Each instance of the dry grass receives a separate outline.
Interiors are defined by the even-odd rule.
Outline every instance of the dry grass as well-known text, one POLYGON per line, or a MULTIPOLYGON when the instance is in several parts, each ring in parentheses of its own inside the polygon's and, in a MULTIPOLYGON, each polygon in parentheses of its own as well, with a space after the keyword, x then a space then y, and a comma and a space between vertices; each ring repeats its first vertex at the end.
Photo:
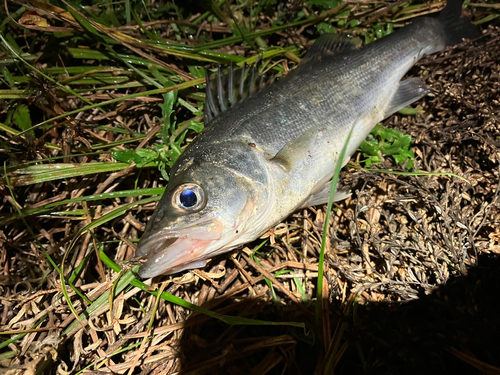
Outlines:
MULTIPOLYGON (((420 62, 408 75, 422 77, 434 93, 418 103, 424 114, 413 116, 392 115, 384 124, 412 135, 418 166, 427 172, 450 172, 465 178, 468 182, 449 176, 409 176, 347 168, 342 175, 343 184, 354 192, 348 200, 336 204, 328 238, 321 324, 315 322, 314 303, 324 206, 300 211, 265 235, 266 241, 255 256, 254 249, 262 244, 263 238, 241 250, 216 258, 204 269, 176 278, 159 278, 151 281, 151 290, 159 290, 217 313, 241 318, 305 323, 307 329, 278 325, 231 325, 145 292, 146 287, 133 282, 131 274, 110 269, 113 261, 126 271, 133 267, 134 246, 155 206, 153 201, 140 204, 142 196, 123 196, 62 206, 57 216, 53 211, 7 222, 0 230, 0 340, 0 371, 10 374, 75 373, 200 374, 256 374, 369 373, 500 373, 499 317, 500 265, 499 155, 500 28, 491 26, 479 42, 454 48, 420 62), (125 212, 83 233, 82 228, 123 207, 125 212), (50 257, 66 276, 65 289, 50 257)), ((105 113, 94 110, 58 119, 36 139, 1 137, 13 151, 1 157, 10 166, 56 154, 66 162, 112 161, 111 150, 150 148, 160 127, 159 97, 141 96, 142 88, 83 92, 84 98, 95 103, 135 92, 137 97, 104 107, 105 113), (125 130, 119 133, 98 126, 111 126, 125 130), (55 153, 45 142, 59 146, 55 153), (83 156, 74 156, 76 150, 85 151, 83 156)), ((118 171, 74 177, 13 188, 13 194, 3 185, 2 218, 9 218, 19 208, 40 208, 61 200, 104 193, 165 185, 157 168, 137 168, 133 165, 118 171)), ((37 93, 26 99, 40 121, 85 105, 73 96, 59 96, 55 85, 36 75, 30 80, 37 93)), ((308 45, 308 29, 304 25, 268 37, 282 47, 308 45)), ((357 3, 349 5, 368 20, 388 14, 391 10, 357 3)), ((249 46, 231 44, 218 50, 246 57, 252 54, 249 46)), ((200 35, 229 32, 224 22, 214 29, 205 21, 198 26, 200 35)), ((156 26, 167 40, 175 35, 170 23, 160 23, 156 26)), ((168 67, 187 75, 183 60, 169 59, 168 67)), ((380 168, 403 171, 388 158, 380 168)), ((177 114, 179 121, 192 119, 183 108, 177 114)), ((302 8, 291 1, 288 11, 292 14, 302 8)), ((294 65, 293 58, 285 54, 285 67, 294 65)), ((196 107, 192 92, 184 96, 196 107)), ((130 74, 123 68, 116 75, 130 74)))

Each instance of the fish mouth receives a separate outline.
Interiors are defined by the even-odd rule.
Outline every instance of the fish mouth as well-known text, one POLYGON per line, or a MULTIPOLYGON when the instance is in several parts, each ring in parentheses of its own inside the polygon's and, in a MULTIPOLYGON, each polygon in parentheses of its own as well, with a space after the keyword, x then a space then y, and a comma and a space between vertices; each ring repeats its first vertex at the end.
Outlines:
POLYGON ((197 222, 181 230, 175 230, 167 229, 160 231, 141 240, 136 251, 136 256, 141 256, 147 259, 145 263, 140 267, 138 273, 141 278, 149 278, 157 276, 161 274, 170 274, 182 271, 186 269, 203 267, 206 263, 206 259, 210 257, 210 253, 209 249, 213 243, 221 239, 223 230, 222 223, 217 217, 207 221, 197 222))

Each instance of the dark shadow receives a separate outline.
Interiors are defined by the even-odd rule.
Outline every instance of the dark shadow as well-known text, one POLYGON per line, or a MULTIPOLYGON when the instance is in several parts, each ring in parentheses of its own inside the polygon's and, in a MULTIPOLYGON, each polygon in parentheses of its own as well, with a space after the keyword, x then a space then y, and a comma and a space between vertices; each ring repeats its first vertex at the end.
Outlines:
MULTIPOLYGON (((329 315, 330 328, 325 331, 332 337, 337 326, 343 325, 345 329, 340 339, 340 349, 337 353, 338 363, 334 366, 336 374, 461 374, 498 373, 500 360, 500 257, 483 255, 479 257, 479 267, 470 268, 467 276, 452 278, 429 295, 422 294, 419 299, 405 303, 372 303, 351 308, 345 315, 339 301, 331 301, 329 315), (477 361, 475 367, 469 364, 477 361)), ((230 326, 214 319, 194 324, 185 329, 182 341, 183 374, 313 374, 322 372, 320 368, 325 359, 324 343, 314 325, 314 304, 303 304, 283 307, 260 299, 247 299, 240 301, 228 301, 214 309, 225 314, 274 321, 289 321, 304 322, 308 327, 308 331, 284 326, 230 326)))

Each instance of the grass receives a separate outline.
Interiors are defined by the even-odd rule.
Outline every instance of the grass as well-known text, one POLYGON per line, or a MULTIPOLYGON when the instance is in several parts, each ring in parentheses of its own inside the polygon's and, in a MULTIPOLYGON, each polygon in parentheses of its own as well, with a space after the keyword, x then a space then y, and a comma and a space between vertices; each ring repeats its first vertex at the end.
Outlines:
MULTIPOLYGON (((133 276, 138 266, 131 261, 134 247, 168 179, 169 170, 186 145, 202 130, 204 67, 211 63, 253 64, 260 55, 264 66, 279 75, 294 67, 319 32, 350 32, 368 43, 397 29, 413 17, 439 11, 441 4, 363 4, 313 0, 287 7, 272 1, 238 2, 210 2, 193 9, 171 2, 124 2, 90 6, 79 2, 7 4, 0 25, 0 102, 0 157, 5 168, 0 184, 4 197, 0 214, 2 259, 7 259, 0 285, 5 290, 0 335, 0 364, 36 369, 36 373, 52 373, 60 365, 75 373, 108 368, 121 373, 163 365, 166 373, 193 369, 185 359, 193 357, 200 370, 210 373, 225 361, 263 373, 274 371, 293 345, 314 353, 312 368, 328 374, 351 357, 350 347, 355 347, 362 366, 369 366, 369 350, 349 336, 361 326, 356 293, 346 294, 347 283, 355 289, 365 284, 353 282, 360 270, 342 269, 349 281, 333 274, 332 263, 326 253, 332 251, 332 226, 343 236, 348 232, 338 215, 347 208, 329 205, 305 215, 316 215, 315 221, 293 219, 286 227, 276 228, 244 256, 237 253, 202 271, 180 278, 167 278, 163 284, 147 285, 133 276), (207 347, 222 345, 213 357, 188 354, 189 348, 207 347), (330 301, 341 304, 340 321, 332 315, 330 301), (46 347, 58 355, 44 356, 46 347), (249 334, 248 326, 262 327, 249 334), (273 307, 269 307, 267 295, 272 295, 273 307), (345 289, 334 295, 334 288, 345 289)), ((385 173, 391 157, 409 169, 392 172, 410 178, 423 175, 449 185, 460 172, 452 167, 431 173, 413 171, 413 163, 422 163, 423 156, 413 154, 411 135, 378 126, 370 141, 364 144, 356 168, 386 163, 376 174, 385 173)), ((494 25, 500 14, 496 4, 470 4, 477 25, 494 25)), ((422 115, 426 110, 416 109, 397 115, 405 121, 422 115)), ((368 276, 378 280, 377 271, 368 276)), ((359 248, 367 245, 368 234, 359 248)), ((334 184, 341 173, 337 169, 334 184)))

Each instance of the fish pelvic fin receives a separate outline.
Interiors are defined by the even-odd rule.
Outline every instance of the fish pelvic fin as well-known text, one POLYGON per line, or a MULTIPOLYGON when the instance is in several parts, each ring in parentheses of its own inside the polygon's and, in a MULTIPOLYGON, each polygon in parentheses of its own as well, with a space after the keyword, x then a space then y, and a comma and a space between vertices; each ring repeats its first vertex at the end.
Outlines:
POLYGON ((464 0, 447 0, 447 5, 438 15, 437 19, 442 25, 445 35, 446 46, 451 46, 462 43, 463 39, 475 39, 482 35, 481 34, 478 28, 472 24, 467 11, 462 7, 464 0))
MULTIPOLYGON (((315 193, 308 197, 308 199, 303 203, 299 209, 306 208, 319 205, 327 204, 329 200, 330 196, 332 182, 330 180, 319 190, 315 193)), ((348 190, 341 188, 337 187, 335 191, 333 201, 335 202, 340 201, 346 199, 353 194, 348 190)))
POLYGON ((387 107, 384 112, 384 118, 386 118, 398 111, 415 102, 431 91, 426 86, 418 77, 413 77, 400 82, 396 91, 391 101, 387 107))
POLYGON ((300 65, 303 65, 315 60, 320 60, 324 56, 331 56, 340 54, 358 49, 361 45, 361 39, 340 34, 327 33, 320 36, 309 50, 306 55, 301 61, 300 65))

